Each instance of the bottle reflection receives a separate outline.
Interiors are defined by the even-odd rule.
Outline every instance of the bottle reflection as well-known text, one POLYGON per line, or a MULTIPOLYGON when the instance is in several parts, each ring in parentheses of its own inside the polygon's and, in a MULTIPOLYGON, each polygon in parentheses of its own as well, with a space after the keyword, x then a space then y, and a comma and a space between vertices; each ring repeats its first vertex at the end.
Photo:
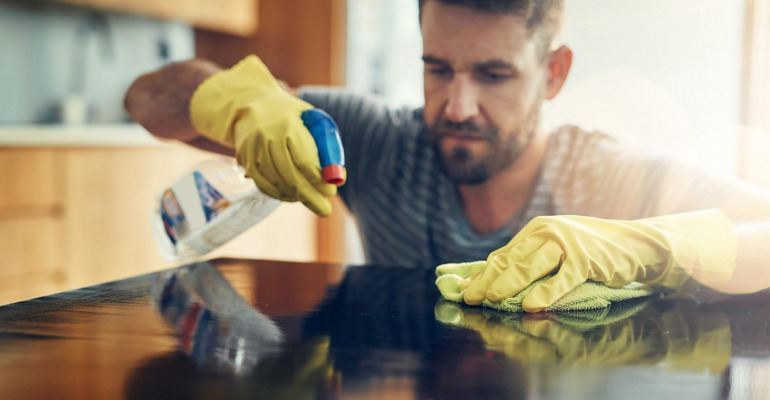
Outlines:
POLYGON ((202 263, 160 274, 152 289, 155 306, 166 322, 172 327, 179 349, 191 358, 202 371, 239 376, 247 374, 264 358, 279 351, 283 340, 283 335, 275 323, 247 304, 233 289, 220 273, 209 264, 202 263))

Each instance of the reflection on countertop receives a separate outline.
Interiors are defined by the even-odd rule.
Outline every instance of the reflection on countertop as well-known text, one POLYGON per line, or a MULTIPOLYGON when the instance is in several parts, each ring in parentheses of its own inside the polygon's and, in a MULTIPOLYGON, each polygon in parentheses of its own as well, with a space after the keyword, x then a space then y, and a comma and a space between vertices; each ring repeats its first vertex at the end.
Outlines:
POLYGON ((174 333, 178 349, 191 358, 202 371, 217 374, 240 376, 248 374, 263 358, 279 351, 284 336, 274 322, 246 303, 211 264, 201 263, 187 267, 159 273, 151 288, 151 297, 158 312, 174 333))
POLYGON ((0 309, 0 366, 0 398, 47 398, 53 391, 61 398, 209 398, 292 399, 390 398, 397 399, 690 399, 761 399, 770 387, 766 378, 770 361, 770 291, 707 304, 685 299, 636 300, 602 312, 575 312, 532 315, 503 313, 444 302, 435 287, 434 271, 382 266, 343 267, 338 265, 225 259, 202 263, 6 306, 0 309))
MULTIPOLYGON (((617 303, 608 309, 537 314, 516 314, 460 305, 436 297, 431 284, 433 275, 424 271, 374 267, 348 269, 340 285, 331 287, 322 301, 302 318, 302 332, 286 338, 272 334, 277 325, 264 315, 244 307, 245 303, 211 265, 199 264, 164 276, 162 294, 152 296, 168 304, 171 297, 184 299, 184 313, 176 313, 176 307, 158 307, 168 323, 174 326, 178 348, 194 363, 199 374, 222 373, 222 356, 230 354, 228 365, 237 359, 252 360, 246 368, 227 368, 229 375, 242 377, 240 385, 258 398, 284 399, 299 398, 339 398, 397 393, 419 398, 524 398, 535 393, 553 395, 576 380, 592 383, 572 388, 568 393, 594 399, 598 390, 618 394, 637 384, 627 382, 630 372, 666 374, 656 380, 665 393, 685 388, 692 398, 719 397, 731 356, 732 338, 729 320, 722 312, 709 310, 692 301, 654 301, 650 298, 617 303), (253 320, 257 334, 231 328, 253 320), (199 318, 190 325, 188 315, 209 313, 211 318, 199 318), (242 349, 233 349, 232 343, 240 343, 252 353, 243 355, 242 349), (212 331, 210 321, 216 321, 218 335, 198 333, 212 331), (198 293, 194 302, 188 292, 198 293), (189 290, 180 290, 181 280, 189 290), (678 383, 693 380, 689 386, 678 383)), ((148 394, 146 376, 139 372, 132 381, 143 395, 148 394)), ((640 382, 638 394, 649 395, 640 382)))

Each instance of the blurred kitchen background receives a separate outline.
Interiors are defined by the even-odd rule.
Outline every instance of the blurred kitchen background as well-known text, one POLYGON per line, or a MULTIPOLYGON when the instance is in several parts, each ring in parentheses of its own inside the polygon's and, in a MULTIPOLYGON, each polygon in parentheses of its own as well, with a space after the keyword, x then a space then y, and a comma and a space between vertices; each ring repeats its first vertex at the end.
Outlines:
MULTIPOLYGON (((422 65, 416 0, 49 0, 0 0, 0 181, 5 195, 0 196, 0 250, 5 257, 0 270, 0 304, 161 269, 173 264, 160 258, 150 235, 150 215, 158 191, 196 163, 212 156, 177 144, 160 142, 129 120, 122 106, 122 96, 135 77, 174 61, 203 56, 227 68, 249 53, 259 54, 276 76, 292 85, 344 85, 355 91, 379 95, 395 107, 422 105, 422 65)), ((567 0, 569 18, 563 39, 575 52, 573 69, 563 92, 545 108, 551 125, 570 123, 620 136, 639 145, 671 153, 716 170, 734 175, 770 189, 770 0, 567 0)), ((353 221, 344 215, 344 206, 336 201, 334 216, 321 220, 297 204, 285 204, 263 222, 213 255, 289 260, 363 263, 353 221)))
POLYGON ((18 1, 0 3, 0 37, 4 38, 1 44, 5 56, 0 68, 4 96, 0 100, 0 121, 4 124, 51 124, 76 122, 87 123, 126 123, 130 121, 119 100, 134 77, 171 61, 192 58, 195 53, 192 27, 187 24, 55 3, 18 1))

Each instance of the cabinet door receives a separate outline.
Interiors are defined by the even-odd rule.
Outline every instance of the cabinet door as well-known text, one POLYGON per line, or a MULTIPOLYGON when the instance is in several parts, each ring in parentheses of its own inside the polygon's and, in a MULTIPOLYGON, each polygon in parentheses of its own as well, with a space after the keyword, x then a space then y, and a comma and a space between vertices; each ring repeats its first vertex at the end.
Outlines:
POLYGON ((31 212, 48 213, 61 204, 61 157, 56 151, 44 149, 0 149, 0 187, 3 193, 0 197, 0 218, 21 214, 27 214, 31 212))
POLYGON ((0 219, 0 252, 3 256, 3 261, 0 265, 0 305, 55 293, 66 289, 68 277, 66 266, 65 247, 62 241, 63 222, 61 218, 36 215, 0 219))
POLYGON ((50 149, 0 149, 0 187, 3 193, 0 197, 0 253, 4 257, 0 267, 0 305, 57 292, 66 287, 66 247, 63 228, 63 155, 50 149))
POLYGON ((257 27, 257 18, 258 0, 166 0, 162 1, 152 0, 54 0, 61 2, 115 11, 139 14, 164 19, 180 20, 201 28, 243 36, 254 33, 257 27))

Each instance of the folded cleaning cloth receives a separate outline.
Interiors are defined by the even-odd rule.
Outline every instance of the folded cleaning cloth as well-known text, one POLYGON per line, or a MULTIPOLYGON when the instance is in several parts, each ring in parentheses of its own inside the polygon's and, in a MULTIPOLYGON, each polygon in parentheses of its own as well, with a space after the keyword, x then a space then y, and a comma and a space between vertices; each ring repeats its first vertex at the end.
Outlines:
MULTIPOLYGON (((591 281, 587 281, 563 297, 546 310, 553 311, 584 310, 607 308, 614 303, 654 295, 656 292, 646 285, 636 284, 628 285, 622 288, 613 288, 591 281)), ((486 260, 466 263, 443 264, 437 267, 436 272, 437 277, 436 284, 443 297, 447 300, 459 303, 463 301, 463 292, 460 288, 462 281, 486 266, 486 260)), ((521 305, 523 299, 534 287, 548 279, 552 275, 548 275, 534 282, 513 297, 507 298, 498 303, 494 303, 484 299, 483 306, 507 312, 523 312, 521 305)))

